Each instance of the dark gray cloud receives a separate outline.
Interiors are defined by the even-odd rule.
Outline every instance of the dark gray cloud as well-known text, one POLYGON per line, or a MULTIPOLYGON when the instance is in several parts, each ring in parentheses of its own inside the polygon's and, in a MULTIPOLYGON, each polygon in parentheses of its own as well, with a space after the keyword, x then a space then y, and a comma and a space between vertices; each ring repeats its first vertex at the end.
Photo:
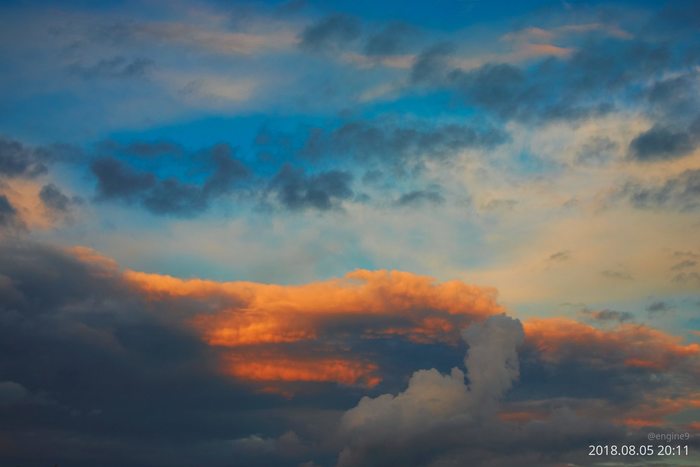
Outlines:
MULTIPOLYGON (((264 126, 256 137, 256 145, 266 151, 265 163, 274 163, 276 153, 280 158, 292 151, 295 156, 325 167, 336 167, 335 172, 349 172, 359 164, 364 170, 363 181, 383 190, 396 187, 393 181, 402 177, 416 177, 423 171, 426 161, 439 161, 448 163, 463 150, 492 148, 508 140, 508 133, 487 125, 452 124, 436 125, 423 121, 410 122, 400 125, 387 119, 375 122, 361 120, 346 122, 333 129, 311 128, 300 144, 294 144, 295 138, 289 135, 275 133, 264 126)), ((303 186, 319 182, 315 180, 301 180, 307 177, 287 167, 282 169, 270 186, 281 204, 288 207, 303 206, 327 209, 331 204, 337 207, 340 203, 330 202, 330 198, 349 199, 352 191, 346 182, 338 181, 339 191, 328 198, 324 193, 332 193, 327 189, 320 190, 320 197, 310 197, 303 186)), ((397 206, 443 202, 443 195, 437 190, 431 189, 405 193, 392 203, 397 206)))
POLYGON ((675 251, 672 256, 677 262, 671 266, 670 270, 673 274, 671 281, 678 284, 700 284, 700 273, 697 268, 700 255, 692 251, 675 251))
POLYGON ((175 157, 184 155, 185 151, 183 147, 175 142, 164 140, 158 140, 150 141, 142 140, 132 141, 128 143, 121 143, 110 140, 99 142, 96 149, 98 153, 106 155, 133 156, 147 158, 152 158, 166 156, 171 156, 175 157))
POLYGON ((379 31, 369 36, 365 44, 364 51, 369 56, 384 56, 402 53, 406 51, 412 35, 415 35, 415 29, 407 23, 391 23, 379 31))
POLYGON ((17 141, 0 136, 0 176, 15 177, 34 177, 46 173, 47 169, 42 159, 42 155, 35 150, 24 145, 17 141))
POLYGON ((78 63, 73 64, 68 68, 69 72, 87 79, 98 78, 123 79, 138 78, 144 78, 154 65, 153 60, 146 58, 139 57, 130 59, 120 56, 102 59, 91 65, 86 65, 78 63))
POLYGON ((236 158, 234 149, 230 146, 226 144, 218 144, 208 150, 206 156, 212 166, 212 173, 203 186, 204 193, 208 196, 214 196, 227 193, 238 180, 249 175, 249 171, 242 161, 236 158))
POLYGON ((571 257, 571 252, 568 250, 563 250, 552 254, 548 257, 548 261, 553 262, 563 262, 567 261, 572 258, 571 257))
POLYGON ((647 311, 650 313, 662 313, 667 312, 673 309, 672 305, 666 302, 662 301, 657 301, 647 306, 647 311))
POLYGON ((137 171, 116 158, 110 157, 100 157, 93 161, 91 168, 97 180, 97 200, 118 200, 131 203, 136 202, 140 203, 152 213, 162 215, 190 216, 199 214, 206 210, 212 200, 232 192, 240 181, 248 176, 249 172, 245 165, 234 156, 234 151, 229 145, 220 144, 203 152, 198 156, 207 163, 205 169, 209 176, 200 184, 182 182, 175 177, 159 178, 153 173, 137 171))
POLYGON ((17 212, 10 202, 8 198, 4 195, 0 193, 0 226, 8 226, 14 224, 16 221, 17 212))
POLYGON ((579 313, 587 318, 597 321, 606 322, 615 322, 619 323, 633 320, 634 316, 633 313, 608 309, 598 310, 583 309, 579 313))
POLYGON ((348 200, 353 196, 352 183, 352 176, 349 172, 333 170, 310 175, 305 174, 303 170, 294 168, 286 164, 271 181, 268 189, 272 193, 279 204, 290 210, 301 210, 311 208, 321 211, 340 209, 344 200, 348 200))
POLYGON ((159 181, 142 199, 143 205, 151 212, 155 214, 191 215, 200 213, 208 207, 209 198, 201 187, 193 184, 183 183, 176 179, 170 178, 159 181))
POLYGON ((690 134, 684 131, 677 131, 667 127, 656 125, 646 131, 641 133, 632 140, 629 147, 631 155, 634 159, 644 162, 650 161, 676 159, 684 156, 690 153, 694 148, 694 141, 690 134))
POLYGON ((434 126, 423 123, 399 126, 389 123, 372 123, 364 121, 354 121, 343 124, 336 129, 328 131, 317 129, 311 132, 300 152, 301 156, 312 158, 325 157, 329 158, 349 156, 366 163, 371 161, 394 169, 415 166, 425 160, 445 160, 456 154, 461 150, 479 148, 491 148, 508 140, 508 134, 497 128, 452 124, 434 126))
MULTIPOLYGON (((467 105, 485 110, 501 118, 532 122, 560 119, 575 120, 610 112, 619 104, 639 104, 639 88, 666 78, 663 71, 673 72, 679 67, 687 69, 690 64, 683 55, 683 46, 675 47, 672 42, 654 39, 606 38, 602 39, 591 36, 583 40, 569 57, 549 57, 538 62, 520 65, 492 62, 472 70, 454 69, 448 59, 451 53, 450 47, 437 46, 423 52, 416 60, 411 75, 412 83, 450 91, 467 105)), ((658 91, 654 94, 658 97, 664 92, 658 91)), ((700 56, 692 60, 696 65, 700 56)))
POLYGON ((585 165, 602 165, 612 159, 614 153, 618 148, 618 144, 606 137, 596 137, 584 144, 576 156, 576 162, 585 165))
POLYGON ((700 272, 692 271, 688 272, 681 272, 675 275, 671 280, 672 282, 680 284, 700 284, 700 272))
POLYGON ((516 207, 519 201, 512 199, 495 198, 489 200, 485 203, 480 206, 480 208, 488 212, 500 213, 504 214, 513 211, 516 207))
POLYGON ((2 381, 0 384, 0 406, 6 406, 18 403, 27 398, 29 392, 22 385, 12 381, 2 381))
POLYGON ((143 141, 137 141, 129 144, 125 147, 125 151, 129 153, 146 157, 175 154, 179 154, 183 152, 183 149, 178 145, 174 143, 166 141, 155 141, 151 142, 143 141))
POLYGON ((54 184, 50 183, 51 184, 44 185, 40 191, 39 197, 45 207, 53 211, 64 213, 68 212, 72 205, 80 202, 80 198, 70 198, 66 195, 54 184))
POLYGON ((360 36, 361 30, 361 26, 359 20, 350 16, 340 14, 336 14, 324 18, 315 23, 308 26, 304 29, 300 35, 300 47, 313 51, 321 51, 332 49, 340 48, 355 40, 360 36))
POLYGON ((454 46, 449 43, 440 43, 430 47, 419 54, 412 65, 410 78, 412 83, 419 84, 429 84, 440 83, 444 78, 445 71, 448 66, 448 60, 454 51, 454 46))
POLYGON ((634 207, 645 209, 671 209, 679 211, 694 211, 700 208, 700 170, 694 169, 685 171, 676 176, 672 177, 660 184, 655 184, 636 182, 627 182, 616 196, 630 201, 634 207))
POLYGON ((700 5, 696 2, 692 0, 677 0, 672 2, 668 2, 663 6, 658 15, 652 18, 648 27, 650 31, 662 31, 675 36, 683 34, 689 31, 695 33, 700 27, 700 5))
POLYGON ((430 204, 435 205, 444 203, 445 199, 439 191, 431 189, 426 190, 416 190, 405 193, 396 200, 394 204, 399 207, 416 206, 430 204))
POLYGON ((650 86, 645 91, 650 110, 657 120, 671 123, 677 126, 683 126, 697 114, 700 102, 699 95, 700 91, 698 71, 692 70, 678 75, 656 81, 650 86))
MULTIPOLYGON (((190 315, 207 307, 205 303, 149 301, 124 282, 116 266, 82 261, 60 249, 17 240, 0 244, 0 419, 6 444, 0 451, 0 463, 15 465, 73 465, 84 467, 97 464, 106 466, 193 465, 229 466, 233 455, 233 441, 259 432, 284 434, 278 427, 284 413, 273 417, 261 416, 258 410, 274 410, 281 402, 275 398, 255 395, 215 370, 215 357, 208 346, 183 324, 190 315), (42 433, 38 440, 32 433, 42 433)), ((304 460, 288 453, 266 455, 266 459, 276 465, 295 465, 304 460)), ((288 437, 279 440, 279 448, 290 446, 288 437)))
POLYGON ((152 188, 156 183, 156 177, 150 173, 143 173, 136 171, 117 159, 110 157, 104 157, 94 160, 90 168, 97 179, 97 191, 98 199, 106 200, 111 199, 117 199, 132 200, 137 198, 143 193, 152 188))
POLYGON ((607 278, 618 280, 623 280, 628 281, 633 279, 632 275, 628 272, 621 270, 611 270, 609 269, 601 271, 601 274, 607 278))
MULTIPOLYGON (((590 95, 598 91, 584 81, 576 82, 573 77, 583 72, 570 69, 584 65, 552 58, 541 63, 533 69, 522 69, 509 64, 490 63, 472 71, 453 70, 447 77, 447 83, 466 103, 492 112, 501 118, 532 121, 560 119, 573 120, 610 112, 613 107, 609 100, 590 95)), ((596 72, 586 70, 592 75, 596 72)))
MULTIPOLYGON (((210 465, 214 467, 267 465, 296 466, 310 459, 321 465, 351 465, 428 465, 455 462, 459 465, 558 465, 564 460, 586 465, 580 448, 592 442, 637 441, 626 429, 608 422, 606 401, 628 408, 669 383, 665 375, 646 369, 631 370, 622 363, 628 356, 625 348, 582 348, 575 339, 549 362, 533 344, 523 343, 523 329, 517 321, 501 315, 471 326, 465 332, 466 343, 457 346, 422 344, 394 338, 369 339, 362 331, 368 320, 383 319, 374 313, 350 316, 321 329, 324 336, 334 335, 332 344, 377 357, 386 381, 373 390, 354 389, 312 392, 292 400, 256 393, 217 371, 218 351, 204 343, 185 323, 209 309, 234 306, 223 297, 191 298, 146 297, 123 278, 117 266, 105 261, 81 260, 63 250, 36 243, 0 243, 0 418, 6 443, 0 458, 14 465, 141 466, 164 465, 210 465), (545 411, 547 418, 521 423, 503 422, 497 412, 545 411), (458 363, 467 345, 466 371, 449 368, 458 363)), ((292 342, 283 347, 291 356, 303 350, 292 342)), ((383 317, 393 329, 401 316, 383 317)))
POLYGON ((694 267, 698 264, 696 260, 687 259, 674 264, 671 268, 671 270, 676 271, 694 267))

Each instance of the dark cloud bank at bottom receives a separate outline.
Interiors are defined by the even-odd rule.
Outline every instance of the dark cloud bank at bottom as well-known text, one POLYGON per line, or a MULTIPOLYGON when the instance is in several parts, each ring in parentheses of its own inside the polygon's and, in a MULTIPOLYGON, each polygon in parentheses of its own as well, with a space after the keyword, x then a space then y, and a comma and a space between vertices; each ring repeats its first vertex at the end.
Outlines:
POLYGON ((0 457, 3 465, 133 466, 376 465, 555 465, 561 462, 590 463, 586 448, 589 443, 633 442, 641 444, 644 440, 601 418, 585 416, 586 409, 606 397, 629 403, 617 391, 661 385, 638 375, 585 368, 565 361, 559 366, 543 365, 535 350, 524 343, 521 322, 499 314, 463 332, 468 349, 464 371, 456 367, 464 347, 432 352, 438 360, 411 360, 410 355, 430 353, 431 345, 405 345, 396 340, 374 340, 358 351, 401 352, 402 359, 391 357, 398 374, 373 391, 316 383, 310 392, 291 399, 252 392, 251 388, 217 372, 214 351, 182 323, 201 310, 203 303, 181 300, 145 300, 124 281, 115 266, 101 261, 80 260, 74 255, 46 245, 15 239, 0 243, 0 457), (498 418, 499 410, 511 404, 526 403, 539 407, 545 402, 553 407, 550 418, 515 425, 498 418), (577 376, 588 381, 576 385, 580 394, 567 381, 577 376))

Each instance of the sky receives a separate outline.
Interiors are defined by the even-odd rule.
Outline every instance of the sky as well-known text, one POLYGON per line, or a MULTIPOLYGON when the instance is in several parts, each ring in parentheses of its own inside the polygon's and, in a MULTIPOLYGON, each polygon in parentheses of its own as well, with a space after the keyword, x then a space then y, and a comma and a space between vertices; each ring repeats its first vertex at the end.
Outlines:
POLYGON ((0 464, 23 466, 430 466, 699 465, 700 450, 700 5, 692 1, 477 1, 151 1, 4 1, 0 7, 0 464), (643 456, 591 456, 589 446, 652 445, 655 453, 643 456), (660 447, 688 445, 688 455, 658 456, 660 447), (687 434, 688 440, 669 442, 655 434, 687 434))

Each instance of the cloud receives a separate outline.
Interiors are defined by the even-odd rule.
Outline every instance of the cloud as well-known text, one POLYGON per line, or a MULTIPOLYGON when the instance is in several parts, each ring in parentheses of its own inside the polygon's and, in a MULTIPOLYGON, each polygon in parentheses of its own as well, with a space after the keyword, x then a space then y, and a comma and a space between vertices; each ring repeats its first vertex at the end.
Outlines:
POLYGON ((71 65, 68 69, 71 73, 78 75, 86 79, 100 78, 117 79, 123 79, 142 78, 146 76, 154 66, 154 61, 150 59, 140 57, 129 60, 121 56, 114 56, 116 57, 102 59, 92 65, 85 65, 77 63, 71 65))
POLYGON ((371 349, 387 339, 401 339, 412 343, 454 345, 459 329, 469 323, 503 310, 495 301, 492 290, 468 285, 458 281, 436 283, 433 278, 395 271, 373 271, 357 270, 343 278, 295 286, 284 286, 239 282, 220 283, 200 280, 183 280, 165 276, 127 271, 125 278, 152 300, 167 302, 196 301, 211 312, 197 314, 189 320, 190 326, 200 334, 203 340, 221 352, 221 372, 255 384, 263 390, 288 391, 286 382, 335 382, 348 385, 375 386, 382 378, 381 367, 368 356, 363 358, 363 348, 371 349), (341 349, 355 349, 353 356, 346 355, 341 349))
MULTIPOLYGON (((649 104, 649 111, 659 122, 679 127, 687 126, 688 122, 697 117, 698 99, 698 92, 700 88, 700 75, 696 69, 684 72, 674 73, 665 79, 660 79, 649 86, 645 91, 645 96, 649 104)), ((688 135, 681 135, 684 137, 693 136, 691 127, 688 135)))
POLYGON ((17 212, 8 199, 4 194, 0 194, 0 226, 7 226, 12 225, 16 222, 17 216, 17 212))
POLYGON ((430 47, 419 54, 412 65, 410 78, 412 83, 421 84, 428 84, 444 80, 444 70, 449 62, 449 59, 454 51, 454 46, 449 43, 440 43, 430 47))
POLYGON ((629 281, 634 280, 633 276, 629 272, 620 270, 612 270, 609 269, 601 271, 601 275, 607 278, 617 280, 629 281))
MULTIPOLYGON (((184 280, 162 275, 127 272, 126 278, 151 297, 187 297, 203 299, 220 297, 228 305, 217 313, 198 316, 193 322, 210 344, 234 347, 243 345, 317 339, 327 327, 322 321, 331 321, 344 315, 355 316, 365 324, 356 330, 374 329, 375 333, 391 327, 422 324, 427 317, 459 320, 466 317, 470 321, 502 311, 495 301, 494 291, 456 281, 437 283, 432 278, 396 271, 376 271, 358 270, 341 279, 288 287, 242 282, 221 283, 199 280, 184 280)), ((458 332, 453 327, 443 330, 448 334, 458 332)), ((436 340, 445 337, 436 334, 436 340)))
POLYGON ((661 184, 645 183, 634 181, 626 183, 616 196, 628 199, 634 207, 645 209, 670 209, 683 212, 689 212, 697 210, 700 206, 700 169, 690 169, 670 177, 661 184))
POLYGON ((321 51, 340 48, 355 40, 360 36, 361 30, 360 24, 358 20, 350 16, 339 14, 334 14, 326 17, 306 27, 299 36, 299 44, 301 48, 312 51, 321 51))
POLYGON ((73 205, 80 202, 80 198, 70 198, 63 193, 57 186, 52 183, 43 186, 39 193, 39 197, 41 201, 49 210, 61 213, 67 213, 73 205))
POLYGON ((290 165, 285 165, 271 181, 268 189, 280 205, 291 210, 302 210, 311 208, 321 211, 336 210, 341 208, 341 203, 351 198, 354 194, 351 187, 352 175, 346 171, 334 170, 322 172, 312 175, 307 175, 300 169, 296 169, 290 165))
POLYGON ((685 132, 673 130, 659 125, 656 125, 635 137, 630 143, 629 149, 633 158, 643 162, 662 160, 674 159, 682 157, 688 154, 694 149, 694 145, 691 136, 685 132))
POLYGON ((136 466, 152 465, 153 461, 182 466, 202 461, 208 465, 221 465, 230 460, 231 450, 199 450, 198 445, 271 428, 245 414, 242 408, 250 409, 250 392, 233 383, 233 379, 211 370, 212 361, 207 345, 178 322, 191 310, 185 302, 172 306, 146 301, 121 279, 119 268, 94 252, 83 248, 70 251, 16 239, 0 243, 0 337, 4 351, 0 361, 3 377, 0 387, 0 410, 3 422, 2 458, 30 459, 34 462, 85 465, 97 462, 110 467, 125 463, 136 466), (161 441, 163 436, 179 438, 176 444, 161 441), (31 433, 41 433, 40 439, 32 441, 31 433), (192 430, 193 423, 202 429, 192 430))
POLYGON ((209 177, 200 184, 184 183, 174 177, 159 178, 153 173, 136 171, 115 157, 99 157, 92 162, 91 169, 97 180, 97 201, 117 200, 129 203, 138 202, 152 213, 160 215, 191 216, 199 214, 206 210, 212 200, 232 192, 239 181, 248 176, 248 170, 241 161, 234 157, 233 150, 227 145, 217 145, 204 152, 201 159, 206 161, 209 177))
POLYGON ((689 272, 681 272, 677 274, 672 278, 672 282, 680 284, 700 284, 700 273, 695 271, 689 272))
POLYGON ((0 137, 0 177, 4 176, 9 177, 34 177, 46 173, 47 169, 37 152, 14 140, 0 137))
POLYGON ((608 24, 600 22, 588 22, 590 23, 571 24, 567 24, 551 28, 529 27, 505 34, 501 39, 510 42, 525 42, 536 43, 549 42, 556 38, 568 35, 583 34, 587 34, 592 32, 601 33, 615 37, 629 39, 633 36, 613 24, 608 24))
POLYGON ((576 54, 569 60, 548 59, 533 69, 523 69, 510 64, 498 63, 488 63, 474 70, 464 71, 457 69, 450 72, 447 78, 447 86, 452 89, 468 104, 489 111, 502 118, 524 121, 577 120, 610 112, 613 108, 611 103, 596 99, 586 82, 578 83, 570 78, 581 74, 576 54))
POLYGON ((671 270, 676 271, 694 267, 698 264, 696 260, 687 259, 679 262, 675 264, 671 267, 671 270))
POLYGON ((500 213, 506 213, 514 211, 519 202, 513 199, 494 198, 489 200, 481 205, 480 208, 485 211, 489 212, 500 213))
POLYGON ((152 141, 144 140, 138 140, 123 144, 115 141, 108 140, 98 143, 98 153, 115 153, 121 156, 133 156, 145 158, 153 158, 167 156, 179 157, 185 154, 185 149, 180 145, 174 142, 166 140, 156 140, 152 141))
POLYGON ((246 55, 261 54, 265 52, 290 48, 294 42, 294 34, 290 29, 290 25, 278 22, 267 24, 263 21, 255 21, 250 18, 246 28, 231 30, 231 24, 220 21, 221 16, 215 14, 207 18, 207 15, 199 16, 200 21, 194 21, 190 18, 185 17, 171 21, 148 20, 144 21, 121 21, 111 22, 92 29, 91 39, 102 41, 130 42, 138 46, 154 40, 164 45, 170 45, 176 48, 181 45, 191 48, 224 55, 246 55))
POLYGON ((115 199, 121 199, 130 201, 135 199, 155 185, 156 180, 153 174, 147 173, 140 173, 133 169, 127 166, 123 162, 111 157, 102 157, 94 161, 91 166, 91 170, 97 178, 98 186, 97 184, 98 199, 104 200, 115 199))
POLYGON ((287 457, 302 455, 308 451, 309 447, 305 445, 298 435, 293 431, 288 431, 277 437, 263 437, 259 435, 251 435, 233 440, 231 444, 239 462, 244 465, 266 465, 284 463, 287 457))
POLYGON ((617 368, 630 367, 661 371, 676 365, 683 365, 687 363, 698 364, 700 353, 700 344, 681 344, 682 339, 641 324, 622 323, 610 330, 603 330, 572 320, 561 318, 531 319, 524 323, 527 343, 535 347, 546 362, 584 361, 588 367, 609 368, 617 368))
POLYGON ((679 1, 664 5, 656 18, 653 18, 654 22, 653 26, 660 29, 665 32, 670 32, 675 35, 682 34, 688 31, 695 31, 700 23, 698 21, 698 13, 700 13, 697 3, 690 0, 681 0, 679 1))
POLYGON ((0 383, 0 406, 5 406, 14 404, 22 401, 28 397, 28 392, 22 385, 12 381, 4 381, 0 383))
POLYGON ((646 423, 665 424, 668 414, 680 414, 694 403, 687 386, 669 383, 677 379, 691 383, 698 369, 699 347, 650 327, 625 323, 605 331, 571 320, 556 319, 519 321, 502 315, 493 291, 458 281, 438 282, 432 278, 403 272, 357 270, 342 278, 297 285, 182 279, 121 269, 115 262, 86 247, 59 249, 36 243, 0 243, 0 337, 6 356, 1 362, 5 383, 0 383, 3 416, 16 458, 24 458, 38 446, 27 433, 25 394, 45 394, 50 403, 33 406, 32 432, 50 428, 41 439, 41 460, 90 462, 121 453, 120 462, 139 466, 161 461, 169 465, 226 464, 233 449, 246 465, 269 464, 284 465, 333 457, 343 445, 339 465, 382 463, 423 466, 432 462, 482 463, 489 460, 496 465, 553 464, 564 456, 573 460, 586 440, 631 440, 618 425, 626 422, 631 430, 646 423), (458 368, 444 374, 445 365, 458 360, 463 347, 450 340, 461 335, 469 348, 465 360, 466 373, 458 368), (296 428, 324 418, 323 427, 307 443, 296 428), (582 378, 592 378, 584 393, 554 396, 582 378), (423 362, 433 363, 414 373, 405 387, 405 364, 420 368, 423 362), (322 417, 305 411, 319 404, 333 409, 322 417), (360 394, 370 395, 338 417, 360 394), (160 442, 163 436, 178 438, 176 445, 160 442), (510 450, 503 453, 502 440, 509 440, 510 450), (330 427, 339 422, 337 436, 330 427), (298 435, 283 435, 292 428, 298 435))
POLYGON ((517 348, 523 341, 525 336, 521 323, 516 319, 502 315, 489 318, 483 322, 468 327, 463 333, 464 340, 469 346, 469 350, 465 360, 465 365, 470 383, 469 390, 474 401, 478 406, 478 410, 489 410, 494 407, 488 407, 493 404, 508 391, 519 375, 519 366, 517 352, 517 348))
POLYGON ((658 301, 651 304, 647 307, 647 311, 650 313, 663 313, 672 310, 673 308, 671 305, 663 301, 658 301))
POLYGON ((433 190, 415 190, 403 194, 396 200, 394 204, 401 207, 429 204, 439 204, 444 203, 445 200, 439 191, 433 190))
POLYGON ((672 283, 681 284, 691 284, 696 283, 700 284, 700 274, 696 267, 698 264, 697 260, 700 256, 692 251, 675 251, 672 256, 677 262, 670 267, 670 271, 674 274, 671 280, 672 283))
POLYGON ((615 152, 618 148, 618 144, 607 137, 596 137, 582 146, 576 156, 576 162, 588 165, 601 165, 611 160, 615 152))
POLYGON ((499 400, 510 388, 519 375, 517 348, 523 341, 524 335, 520 321, 498 314, 481 323, 472 325, 464 331, 463 338, 470 347, 464 361, 470 383, 465 385, 465 373, 456 367, 449 374, 443 375, 435 369, 417 371, 411 377, 406 390, 396 395, 386 394, 374 398, 364 397, 358 404, 343 415, 340 427, 341 436, 348 440, 348 444, 339 455, 338 466, 381 464, 408 465, 429 464, 431 452, 422 452, 426 440, 434 441, 435 436, 430 434, 475 424, 484 427, 484 418, 493 417, 499 400))
POLYGON ((356 385, 368 388, 376 386, 382 379, 378 374, 379 367, 373 363, 350 358, 324 357, 300 358, 287 357, 278 354, 260 355, 230 354, 224 361, 223 372, 235 378, 256 383, 262 383, 263 390, 285 394, 284 388, 276 390, 276 386, 265 386, 265 384, 275 384, 291 382, 333 382, 345 385, 356 385))
POLYGON ((407 43, 411 40, 411 35, 416 31, 408 24, 399 22, 395 22, 388 25, 368 37, 364 47, 365 54, 369 56, 388 56, 406 52, 407 43))
POLYGON ((301 157, 330 159, 350 156, 363 163, 369 162, 407 173, 427 160, 448 161, 466 149, 492 148, 508 141, 508 135, 502 130, 486 126, 475 126, 455 124, 432 125, 424 122, 400 125, 390 123, 359 121, 351 121, 329 131, 316 130, 311 132, 300 152, 301 157))
POLYGON ((531 123, 539 123, 559 120, 576 121, 609 113, 617 108, 633 105, 637 102, 630 99, 628 94, 636 92, 635 87, 649 88, 662 77, 661 69, 673 74, 678 69, 687 69, 688 63, 697 61, 697 57, 691 59, 681 45, 693 40, 687 35, 673 43, 658 38, 642 39, 643 35, 623 33, 618 29, 616 33, 602 35, 594 33, 601 28, 597 26, 580 28, 586 35, 569 48, 541 42, 547 37, 552 40, 552 32, 536 28, 525 31, 530 36, 540 36, 537 43, 527 43, 511 56, 488 56, 475 68, 472 60, 462 67, 457 59, 450 60, 451 50, 445 47, 429 49, 419 55, 414 64, 411 80, 414 84, 450 92, 468 106, 480 109, 503 119, 531 123), (519 66, 509 63, 514 56, 518 58, 519 66), (532 58, 547 57, 536 62, 532 58))
POLYGON ((571 252, 568 250, 563 250, 557 252, 550 255, 547 260, 550 262, 563 262, 567 261, 571 259, 571 252))
POLYGON ((600 310, 594 310, 584 309, 579 312, 584 316, 596 321, 605 322, 617 322, 619 323, 633 320, 634 316, 632 313, 606 309, 600 310))

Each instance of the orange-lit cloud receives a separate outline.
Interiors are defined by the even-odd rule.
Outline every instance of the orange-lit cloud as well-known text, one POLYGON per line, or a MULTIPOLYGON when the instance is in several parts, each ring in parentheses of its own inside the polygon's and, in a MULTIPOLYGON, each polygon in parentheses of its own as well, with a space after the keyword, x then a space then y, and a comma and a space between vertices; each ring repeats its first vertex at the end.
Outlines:
POLYGON ((631 427, 637 428, 641 428, 649 426, 663 426, 666 422, 667 417, 687 410, 696 409, 700 409, 700 393, 699 393, 672 398, 650 398, 642 403, 629 410, 620 418, 617 421, 631 427))
POLYGON ((276 382, 335 382, 345 385, 358 385, 366 387, 374 387, 382 380, 376 373, 379 367, 374 363, 338 358, 293 358, 281 355, 264 356, 238 355, 233 355, 225 359, 224 372, 237 378, 250 381, 267 383, 276 382))
POLYGON ((453 281, 439 283, 432 278, 399 271, 379 271, 357 270, 341 278, 301 285, 277 285, 247 282, 219 282, 196 279, 185 280, 163 275, 128 271, 123 275, 131 285, 151 300, 176 299, 193 299, 210 303, 187 322, 207 343, 223 352, 221 371, 238 379, 264 384, 263 390, 285 393, 284 389, 273 383, 301 382, 335 382, 346 385, 375 386, 381 380, 376 363, 344 357, 345 348, 333 338, 354 332, 356 338, 400 337, 416 343, 456 343, 459 339, 459 330, 470 323, 504 311, 495 301, 495 290, 453 281), (332 354, 316 358, 298 357, 284 345, 303 344, 305 349, 331 349, 332 354))
POLYGON ((386 336, 394 335, 405 337, 412 342, 419 343, 444 342, 450 344, 454 344, 459 341, 459 337, 458 332, 462 326, 456 325, 455 320, 451 320, 441 317, 428 317, 419 321, 417 325, 406 327, 393 327, 375 330, 366 333, 367 337, 386 336))
POLYGON ((342 278, 302 285, 290 286, 243 282, 219 282, 196 279, 180 279, 165 275, 126 271, 125 277, 142 290, 153 295, 187 296, 203 298, 212 295, 227 295, 244 302, 248 311, 302 311, 308 313, 396 313, 422 309, 440 310, 450 314, 465 314, 477 317, 483 317, 504 311, 495 301, 495 289, 469 285, 457 280, 437 284, 435 279, 406 272, 381 270, 377 271, 357 270, 342 278))
POLYGON ((687 358, 700 356, 700 344, 683 344, 681 338, 644 325, 628 323, 621 324, 610 330, 602 330, 580 322, 563 318, 550 318, 548 319, 531 319, 524 323, 527 341, 538 349, 545 361, 555 362, 570 358, 578 359, 590 365, 605 367, 617 365, 621 363, 629 367, 644 368, 661 371, 682 362, 687 358))
POLYGON ((2 189, 2 194, 7 197, 11 205, 15 208, 22 223, 32 230, 47 230, 54 226, 54 220, 41 202, 39 195, 42 186, 41 182, 35 180, 15 179, 3 181, 0 185, 2 189))
POLYGON ((356 270, 342 278, 302 285, 288 286, 243 282, 218 282, 195 279, 184 280, 168 276, 127 271, 124 276, 136 287, 151 297, 187 297, 201 299, 215 297, 226 299, 231 305, 214 313, 198 315, 191 322, 210 344, 231 347, 254 344, 291 342, 318 338, 324 326, 344 317, 354 316, 366 323, 370 335, 404 335, 415 341, 446 341, 469 321, 480 320, 490 315, 503 312, 503 308, 495 302, 495 290, 469 285, 457 280, 437 284, 433 278, 397 271, 378 271, 356 270), (373 324, 373 318, 397 318, 404 326, 386 326, 384 319, 379 320, 383 323, 373 324))
POLYGON ((112 272, 117 272, 119 269, 117 262, 113 259, 102 254, 91 248, 83 246, 73 246, 66 249, 66 251, 74 256, 81 261, 89 264, 94 267, 97 271, 112 272))
MULTIPOLYGON (((492 289, 469 285, 461 281, 438 282, 433 278, 404 272, 356 270, 341 278, 298 285, 281 285, 247 282, 222 282, 198 279, 181 279, 165 275, 125 271, 123 277, 131 289, 151 302, 172 304, 177 310, 179 300, 188 303, 184 323, 216 351, 220 371, 236 379, 253 383, 261 390, 289 394, 289 384, 333 382, 340 384, 373 387, 380 382, 385 369, 380 367, 377 356, 362 350, 369 339, 399 338, 417 344, 457 344, 462 329, 505 310, 496 302, 496 292, 492 289)), ((605 330, 567 318, 529 319, 523 323, 527 344, 538 350, 541 361, 555 364, 573 359, 593 368, 628 368, 663 372, 682 364, 684 368, 700 368, 700 344, 683 342, 681 338, 644 325, 625 323, 605 330)), ((76 247, 69 251, 82 261, 110 274, 120 274, 115 262, 88 248, 76 247)), ((502 414, 503 420, 524 421, 531 416, 514 411, 502 414)), ((637 423, 622 409, 616 416, 630 424, 637 423)), ((544 416, 539 412, 532 417, 544 416)))

